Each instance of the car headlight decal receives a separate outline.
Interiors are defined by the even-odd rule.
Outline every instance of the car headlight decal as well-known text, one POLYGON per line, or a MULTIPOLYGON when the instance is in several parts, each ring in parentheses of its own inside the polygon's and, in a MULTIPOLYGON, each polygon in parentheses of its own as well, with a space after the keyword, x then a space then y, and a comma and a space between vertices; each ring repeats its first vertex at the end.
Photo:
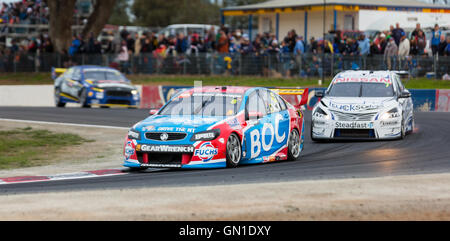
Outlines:
POLYGON ((138 131, 134 129, 130 129, 128 133, 128 138, 131 139, 139 140, 141 136, 140 137, 140 132, 138 132, 138 131))
POLYGON ((313 116, 319 118, 321 118, 329 120, 331 119, 331 116, 325 112, 322 108, 318 107, 314 113, 313 116))
POLYGON ((380 120, 386 120, 394 118, 396 118, 400 117, 400 114, 397 107, 394 108, 380 115, 380 120))
POLYGON ((97 92, 96 94, 96 98, 99 99, 103 99, 104 97, 104 93, 102 92, 97 92))
POLYGON ((192 136, 191 141, 210 141, 215 139, 220 136, 220 130, 218 129, 214 129, 212 130, 196 133, 192 136))

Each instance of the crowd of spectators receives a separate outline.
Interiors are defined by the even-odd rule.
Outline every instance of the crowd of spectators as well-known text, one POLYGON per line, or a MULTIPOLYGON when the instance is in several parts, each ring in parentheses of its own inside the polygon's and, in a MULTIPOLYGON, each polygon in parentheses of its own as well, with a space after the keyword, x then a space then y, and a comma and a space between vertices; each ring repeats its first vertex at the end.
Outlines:
POLYGON ((22 0, 22 1, 7 3, 2 3, 0 6, 0 23, 17 24, 48 24, 49 18, 49 10, 45 2, 41 0, 22 0))
MULTIPOLYGON (((304 76, 321 75, 325 72, 332 75, 331 69, 338 71, 346 69, 391 69, 389 70, 421 68, 414 57, 428 55, 426 47, 429 40, 431 55, 450 56, 450 37, 446 37, 437 24, 431 32, 431 40, 427 38, 419 23, 411 33, 406 33, 398 23, 388 30, 379 32, 372 36, 367 36, 361 32, 351 35, 338 31, 317 39, 311 37, 308 41, 291 29, 284 38, 278 39, 275 34, 268 33, 258 34, 252 38, 241 29, 231 30, 223 26, 219 29, 212 28, 204 32, 177 33, 167 36, 151 32, 136 33, 130 32, 125 28, 121 32, 100 38, 91 33, 87 36, 74 35, 67 53, 70 59, 80 55, 97 55, 89 59, 96 64, 105 64, 104 56, 108 56, 107 64, 116 65, 126 73, 137 72, 155 73, 155 71, 168 73, 188 67, 209 68, 209 72, 220 73, 228 72, 232 74, 260 74, 264 75, 275 73, 285 76, 299 75, 304 76), (323 57, 332 55, 332 59, 323 57)), ((16 21, 36 21, 35 15, 48 20, 48 10, 43 2, 36 0, 2 5, 1 16, 9 16, 5 19, 19 19, 16 21)), ((53 45, 47 34, 42 34, 38 37, 20 41, 12 40, 10 49, 4 50, 12 53, 22 52, 37 53, 53 53, 53 45)))

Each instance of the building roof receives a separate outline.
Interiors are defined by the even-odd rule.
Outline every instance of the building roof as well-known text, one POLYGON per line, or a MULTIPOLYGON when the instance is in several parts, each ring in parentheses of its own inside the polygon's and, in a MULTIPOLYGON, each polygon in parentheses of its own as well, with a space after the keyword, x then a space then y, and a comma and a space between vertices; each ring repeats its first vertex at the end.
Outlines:
POLYGON ((327 6, 349 6, 358 7, 358 9, 378 10, 417 11, 443 12, 450 13, 450 6, 446 5, 425 3, 414 0, 339 0, 270 0, 262 3, 223 8, 222 11, 235 11, 237 10, 246 11, 267 9, 288 8, 306 7, 319 6, 323 6, 325 1, 327 6))

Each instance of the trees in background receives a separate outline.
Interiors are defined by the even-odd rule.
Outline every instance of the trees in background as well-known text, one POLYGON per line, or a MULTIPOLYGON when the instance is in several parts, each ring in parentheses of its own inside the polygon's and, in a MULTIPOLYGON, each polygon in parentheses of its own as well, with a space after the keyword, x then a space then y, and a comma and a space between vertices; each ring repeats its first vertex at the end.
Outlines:
POLYGON ((136 25, 158 27, 164 27, 171 24, 179 24, 183 23, 196 24, 220 24, 220 7, 209 0, 135 0, 131 8, 131 12, 134 14, 135 18, 134 24, 136 25))
POLYGON ((53 0, 45 0, 49 8, 50 17, 49 26, 49 35, 52 41, 55 51, 62 53, 69 48, 72 38, 72 30, 73 14, 75 10, 75 6, 76 0, 67 0, 63 1, 53 0))
MULTIPOLYGON (((147 0, 135 0, 131 7, 131 11, 135 18, 134 25, 157 27, 164 27, 171 24, 210 24, 219 25, 221 17, 220 12, 220 8, 225 7, 252 4, 263 2, 268 0, 213 0, 147 0)), ((232 27, 244 27, 248 26, 248 17, 234 17, 226 20, 232 27)))
POLYGON ((116 0, 116 3, 113 9, 113 11, 110 18, 108 22, 108 24, 120 26, 123 26, 132 25, 132 24, 128 11, 130 8, 131 1, 129 0, 116 0))
MULTIPOLYGON (((74 18, 73 18, 75 10, 76 0, 66 0, 62 1, 58 0, 45 0, 49 8, 50 13, 49 30, 49 35, 52 40, 55 50, 62 53, 70 47, 72 40, 72 25, 74 25, 74 18)), ((93 10, 82 30, 82 36, 86 37, 92 32, 94 36, 98 36, 109 19, 116 3, 116 0, 101 0, 93 1, 93 10)))
MULTIPOLYGON (((224 0, 220 1, 202 0, 136 0, 132 1, 128 0, 91 0, 93 6, 93 10, 82 30, 82 36, 86 37, 91 33, 98 37, 105 24, 122 25, 133 25, 153 27, 164 27, 171 24, 185 24, 189 23, 194 24, 220 24, 220 8, 224 7, 258 3, 267 0, 224 0), (128 10, 134 15, 131 21, 128 10)), ((72 25, 74 25, 74 13, 76 9, 77 0, 44 0, 48 5, 50 13, 50 29, 49 33, 56 51, 63 52, 68 49, 72 41, 72 25)), ((244 17, 234 17, 227 22, 234 27, 245 27, 248 23, 248 18, 244 17)))

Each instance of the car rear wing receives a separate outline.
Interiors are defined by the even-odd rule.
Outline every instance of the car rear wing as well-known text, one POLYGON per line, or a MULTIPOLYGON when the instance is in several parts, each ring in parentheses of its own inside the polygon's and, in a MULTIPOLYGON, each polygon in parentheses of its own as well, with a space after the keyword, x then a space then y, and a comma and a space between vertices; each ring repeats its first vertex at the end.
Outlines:
POLYGON ((270 89, 281 96, 286 100, 297 108, 299 108, 302 106, 307 104, 308 100, 309 88, 273 88, 275 89, 270 89))
POLYGON ((67 70, 66 68, 52 68, 52 79, 54 79, 54 80, 60 76, 60 75, 64 74, 67 70))

